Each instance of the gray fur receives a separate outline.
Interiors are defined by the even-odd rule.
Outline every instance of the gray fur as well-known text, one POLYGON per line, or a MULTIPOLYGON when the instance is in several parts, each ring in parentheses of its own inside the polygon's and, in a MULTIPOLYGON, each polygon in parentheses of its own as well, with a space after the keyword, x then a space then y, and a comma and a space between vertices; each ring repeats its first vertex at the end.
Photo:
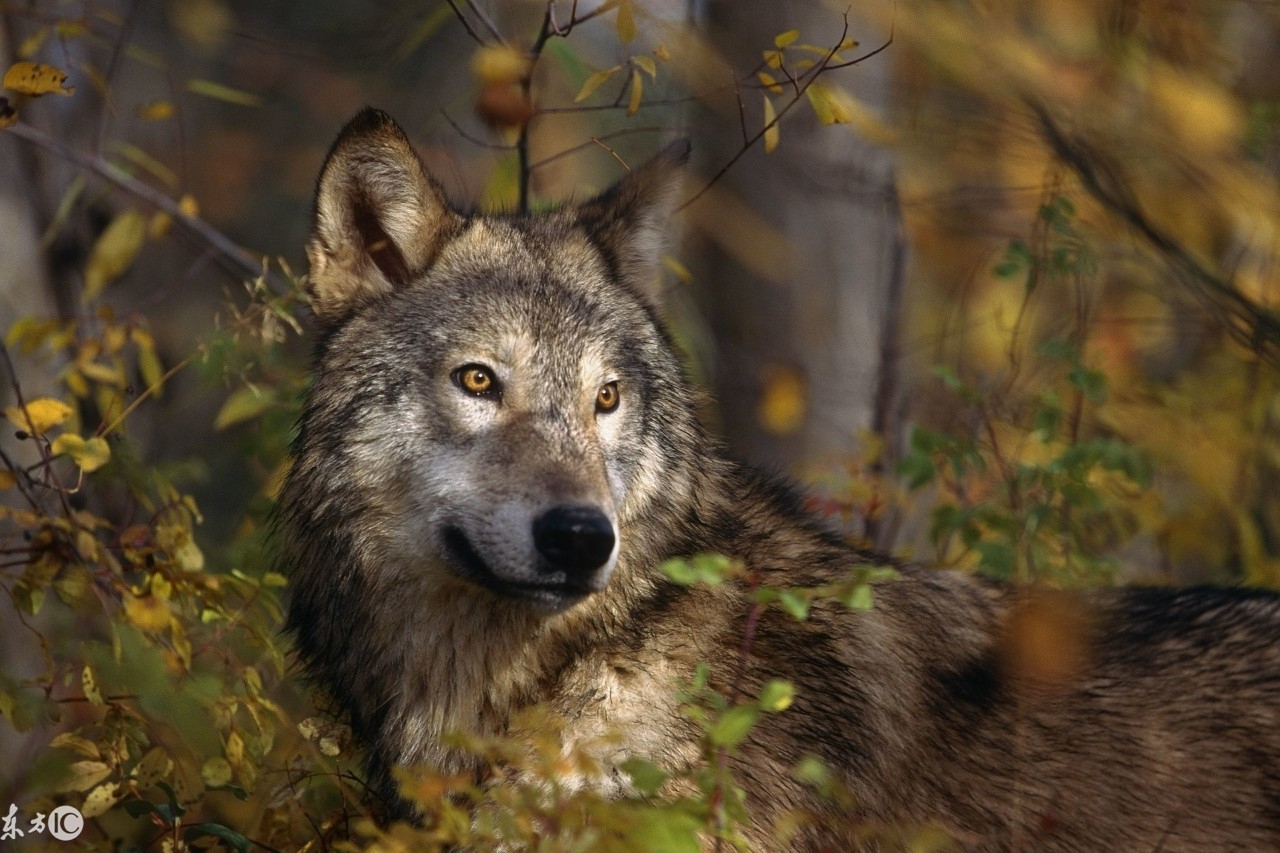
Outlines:
MULTIPOLYGON (((311 284, 321 327, 314 376, 281 503, 282 562, 294 586, 288 623, 307 668, 350 713, 384 787, 395 764, 484 772, 439 739, 449 729, 504 733, 515 710, 537 703, 552 713, 572 747, 615 731, 622 739, 605 761, 636 754, 676 770, 699 760, 698 733, 676 706, 676 691, 704 660, 724 693, 736 670, 749 600, 743 587, 676 587, 656 569, 667 557, 713 551, 739 559, 773 587, 820 585, 881 557, 852 548, 804 513, 790 489, 726 460, 697 419, 698 402, 660 320, 652 282, 662 224, 670 212, 686 147, 676 145, 587 204, 531 217, 466 215, 450 209, 391 118, 369 110, 349 124, 329 156, 319 186, 311 284), (530 527, 549 506, 592 507, 616 537, 615 549, 572 577, 545 563, 530 527), (455 370, 471 363, 490 367, 502 384, 502 397, 477 397, 459 387, 455 370), (622 400, 614 411, 596 410, 597 391, 615 380, 622 400)), ((778 676, 796 684, 794 706, 761 722, 732 763, 748 794, 752 843, 769 850, 776 823, 792 808, 817 816, 794 847, 873 847, 893 827, 940 826, 965 849, 1124 850, 1276 849, 1280 842, 1280 600, 1265 592, 1137 589, 1054 596, 1010 589, 957 573, 904 566, 899 579, 877 585, 874 609, 861 614, 824 602, 802 623, 773 608, 763 612, 751 649, 746 690, 778 676), (792 777, 794 764, 812 753, 836 771, 854 799, 838 807, 792 777), (1057 649, 1039 669, 1027 624, 1057 649)), ((583 781, 619 794, 616 775, 583 781)))

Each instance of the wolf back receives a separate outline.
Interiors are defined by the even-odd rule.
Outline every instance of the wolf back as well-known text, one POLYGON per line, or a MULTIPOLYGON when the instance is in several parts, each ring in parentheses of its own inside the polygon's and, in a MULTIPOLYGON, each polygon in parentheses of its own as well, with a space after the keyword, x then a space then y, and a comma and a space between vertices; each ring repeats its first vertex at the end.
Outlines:
MULTIPOLYGON (((741 655, 752 595, 746 585, 676 586, 657 567, 668 558, 707 552, 731 556, 765 587, 821 587, 886 558, 853 548, 804 511, 792 489, 727 459, 697 418, 701 405, 662 322, 656 271, 688 146, 677 142, 594 200, 531 216, 458 212, 426 173, 402 130, 385 114, 369 109, 348 124, 330 152, 318 184, 309 285, 319 331, 314 374, 280 503, 281 562, 293 585, 288 624, 307 670, 345 707, 369 752, 371 777, 394 802, 393 766, 485 774, 472 756, 445 744, 448 731, 517 736, 515 712, 535 704, 549 713, 570 749, 592 745, 606 767, 636 755, 678 772, 701 761, 703 734, 681 710, 677 696, 704 661, 723 694, 738 676, 747 693, 775 677, 795 684, 794 705, 758 725, 731 761, 747 796, 750 843, 773 849, 790 815, 808 815, 789 846, 878 849, 899 827, 939 827, 966 849, 1273 849, 1280 841, 1280 599, 1264 591, 1136 589, 1073 594, 1017 589, 926 567, 900 566, 897 579, 876 585, 874 608, 864 613, 821 601, 803 622, 771 607, 755 623, 745 663, 741 655), (805 756, 820 757, 849 792, 841 801, 820 796, 793 773, 805 756)), ((578 780, 613 796, 628 791, 618 773, 578 780)))

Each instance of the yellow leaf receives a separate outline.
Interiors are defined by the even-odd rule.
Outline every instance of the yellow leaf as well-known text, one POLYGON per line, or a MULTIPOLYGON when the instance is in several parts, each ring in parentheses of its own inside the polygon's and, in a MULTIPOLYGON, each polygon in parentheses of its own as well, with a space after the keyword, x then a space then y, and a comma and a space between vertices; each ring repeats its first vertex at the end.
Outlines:
POLYGON ((37 95, 53 93, 72 95, 75 87, 68 88, 64 86, 68 76, 54 66, 26 61, 21 61, 12 65, 5 74, 2 87, 22 94, 37 95))
POLYGON ((608 69, 595 72, 588 77, 574 99, 574 103, 579 103, 587 98, 616 73, 622 69, 622 66, 618 65, 608 69))
POLYGON ((779 142, 780 131, 774 106, 766 93, 763 97, 763 115, 765 127, 763 136, 764 152, 768 154, 775 150, 779 142))
POLYGON ((93 742, 83 737, 70 733, 63 732, 54 737, 49 744, 50 748, 70 749, 90 759, 100 759, 101 755, 97 745, 93 742))
POLYGON ((41 27, 24 39, 18 47, 16 52, 17 56, 25 59, 36 54, 47 38, 50 32, 48 26, 41 27))
POLYGON ((671 57, 670 51, 669 50, 664 43, 659 43, 657 47, 654 49, 653 53, 656 58, 663 61, 669 61, 671 57))
POLYGON ((147 229, 147 220, 140 212, 131 209, 123 211, 115 217, 100 236, 90 252, 85 273, 84 301, 90 301, 99 296, 104 288, 124 274, 132 264, 146 241, 147 229))
POLYGON ((102 815, 118 802, 122 797, 125 791, 119 783, 115 782, 102 784, 89 793, 80 809, 83 818, 92 818, 102 815))
POLYGON ((15 486, 17 481, 16 476, 12 471, 6 470, 0 470, 0 492, 15 486))
POLYGON ((150 596, 138 597, 126 592, 124 596, 124 608, 126 616, 137 627, 144 632, 154 634, 162 631, 169 626, 172 616, 168 603, 157 596, 150 596))
POLYGON ((25 413, 23 408, 18 406, 7 407, 4 411, 7 419, 20 429, 32 434, 43 434, 53 427, 64 423, 73 413, 73 408, 57 399, 43 397, 26 402, 25 413))
POLYGON ((627 111, 627 116, 633 116, 638 110, 641 104, 643 89, 643 82, 639 71, 633 69, 631 80, 631 91, 629 103, 627 111))
POLYGON ((206 761, 201 769, 202 781, 207 788, 219 788, 230 783, 232 776, 232 767, 226 759, 221 757, 215 757, 206 761))
POLYGON ((111 453, 109 445, 105 439, 97 436, 86 439, 74 433, 64 433, 56 438, 51 445, 52 452, 56 455, 67 455, 86 473, 91 473, 101 468, 109 461, 111 453))
POLYGON ((496 44, 481 47, 472 55, 471 68, 473 73, 483 85, 506 85, 523 81, 530 71, 531 61, 528 55, 509 46, 496 44))
POLYGON ((172 224, 172 216, 164 211, 156 211, 150 218, 147 231, 149 239, 154 240, 159 240, 167 234, 172 224))
POLYGON ((632 0, 621 0, 618 7, 617 24, 617 30, 620 41, 624 44, 629 44, 636 36, 636 27, 632 0))
POLYGON ((225 754, 230 764, 234 767, 238 767, 242 765, 244 760, 244 743, 243 739, 238 732, 232 730, 227 737, 226 742, 225 754))
POLYGON ((632 62, 650 75, 651 79, 656 79, 657 68, 652 58, 642 55, 632 57, 632 62))
POLYGON ((214 425, 215 430, 221 430, 259 416, 269 408, 274 401, 273 397, 258 387, 247 386, 232 393, 225 402, 215 418, 214 425))
POLYGON ((99 706, 105 704, 96 681, 96 677, 90 666, 86 665, 82 671, 81 678, 82 689, 86 698, 90 704, 99 706))
POLYGON ((110 765, 98 760, 85 760, 72 763, 68 769, 68 774, 58 786, 58 791, 84 791, 94 786, 110 775, 112 769, 110 765))
POLYGON ((170 556, 179 569, 189 572, 198 572, 204 568, 204 557, 187 529, 177 525, 164 525, 156 528, 156 541, 170 556))
POLYGON ((775 366, 766 371, 763 392, 758 411, 759 421, 765 430, 776 435, 786 435, 796 432, 803 424, 806 412, 806 388, 802 377, 794 368, 775 366))
POLYGON ((772 75, 763 71, 757 72, 758 79, 766 86, 771 93, 779 95, 783 93, 783 88, 772 75))
POLYGON ((179 199, 178 208, 180 213, 190 218, 196 218, 199 214, 199 205, 195 198, 189 194, 185 194, 179 199))
POLYGON ((776 50, 765 50, 763 54, 764 61, 768 67, 776 70, 781 68, 783 63, 783 56, 781 52, 776 50))
POLYGON ((172 119, 176 113, 176 108, 171 101, 162 99, 147 103, 138 107, 136 113, 139 118, 148 121, 162 121, 172 119))
POLYGON ((167 775, 173 767, 173 762, 161 747, 155 747, 149 751, 138 763, 130 774, 140 788, 144 789, 148 788, 167 775))
POLYGON ((248 107, 257 107, 262 105, 262 98, 255 94, 211 81, 200 79, 192 79, 187 81, 185 88, 190 92, 217 100, 248 107))
POLYGON ((792 29, 779 34, 775 37, 774 42, 775 46, 780 49, 785 48, 797 40, 799 36, 799 29, 792 29))

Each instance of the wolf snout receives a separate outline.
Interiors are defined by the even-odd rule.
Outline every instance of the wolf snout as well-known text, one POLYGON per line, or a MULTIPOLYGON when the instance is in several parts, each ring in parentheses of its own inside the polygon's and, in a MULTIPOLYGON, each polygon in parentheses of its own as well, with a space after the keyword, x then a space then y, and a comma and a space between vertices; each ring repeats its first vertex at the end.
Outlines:
POLYGON ((533 522, 533 540, 538 552, 551 568, 565 572, 568 577, 582 580, 606 564, 613 553, 616 539, 612 523, 602 511, 593 507, 571 506, 557 506, 539 515, 533 522))

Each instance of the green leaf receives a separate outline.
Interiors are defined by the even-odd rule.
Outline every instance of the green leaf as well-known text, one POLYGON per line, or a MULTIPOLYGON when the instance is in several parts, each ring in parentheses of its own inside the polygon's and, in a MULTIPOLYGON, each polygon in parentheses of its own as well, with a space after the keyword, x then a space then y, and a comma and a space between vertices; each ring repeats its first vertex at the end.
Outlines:
POLYGON ((792 704, 795 694, 795 688, 789 681, 774 679, 766 683, 759 696, 758 703, 761 709, 770 712, 780 712, 785 710, 792 704))
POLYGON ((235 391, 228 397, 215 418, 214 425, 215 430, 222 430, 234 425, 257 417, 269 409, 274 402, 273 396, 257 386, 246 386, 235 391))
POLYGON ((810 599, 793 589, 784 589, 779 592, 778 601, 786 612, 798 621, 804 621, 808 617, 810 606, 810 599))
POLYGON ((708 735, 713 745, 720 747, 734 747, 745 739, 758 718, 761 709, 753 704, 744 704, 735 706, 725 711, 709 730, 708 735))
POLYGON ((638 793, 646 797, 654 796, 666 781, 668 777, 667 773, 652 763, 640 758, 632 757, 621 763, 620 767, 630 778, 638 793))
POLYGON ((214 823, 201 823, 186 828, 183 833, 183 839, 189 842, 199 838, 210 837, 218 838, 242 853, 249 851, 251 843, 244 835, 220 824, 214 823))

